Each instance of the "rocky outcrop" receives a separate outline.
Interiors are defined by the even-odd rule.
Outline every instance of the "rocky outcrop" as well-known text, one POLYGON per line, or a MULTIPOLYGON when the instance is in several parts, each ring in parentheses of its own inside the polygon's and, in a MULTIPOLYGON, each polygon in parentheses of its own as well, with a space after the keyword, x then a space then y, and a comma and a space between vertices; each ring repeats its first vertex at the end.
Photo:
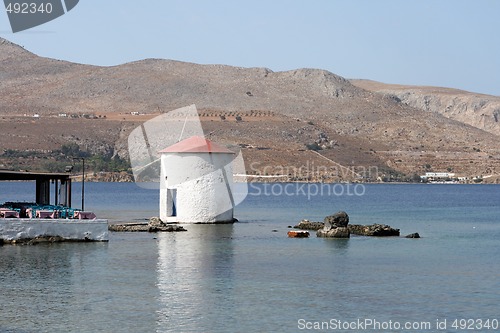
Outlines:
POLYGON ((348 226, 349 221, 349 217, 347 213, 343 211, 340 211, 332 215, 325 217, 324 222, 324 227, 316 232, 317 237, 332 238, 350 238, 350 232, 348 226))
MULTIPOLYGON (((340 211, 332 215, 325 217, 324 222, 314 222, 304 219, 299 222, 294 228, 305 230, 317 230, 317 237, 342 238, 349 238, 351 234, 366 236, 384 237, 391 236, 400 236, 400 230, 384 224, 360 225, 359 224, 349 225, 349 217, 347 213, 343 211, 340 211)), ((420 238, 419 233, 413 233, 404 237, 408 238, 420 238)))
POLYGON ((437 113, 449 118, 478 128, 496 135, 500 135, 500 97, 469 92, 455 89, 438 87, 423 87, 385 84, 378 82, 366 80, 350 80, 353 84, 364 89, 378 93, 398 103, 416 108, 432 113, 437 113))
POLYGON ((344 211, 340 211, 332 215, 325 217, 324 222, 325 227, 331 227, 329 226, 340 227, 347 227, 349 222, 349 218, 348 214, 344 211))
POLYGON ((121 232, 168 232, 183 231, 187 231, 185 228, 177 224, 167 224, 157 217, 152 217, 148 223, 135 223, 115 224, 111 224, 107 227, 110 231, 121 232))
POLYGON ((493 96, 481 95, 448 89, 444 91, 434 91, 428 92, 422 89, 416 89, 404 91, 391 91, 387 93, 400 99, 402 103, 431 112, 435 112, 440 113, 446 117, 474 126, 497 135, 500 134, 500 98, 493 96))
POLYGON ((392 228, 388 225, 380 224, 374 224, 370 225, 349 225, 348 227, 351 233, 356 235, 369 236, 376 236, 380 237, 389 236, 400 236, 400 230, 392 228))
POLYGON ((170 231, 168 232, 175 231, 187 231, 183 227, 177 224, 167 224, 162 221, 159 217, 152 217, 149 222, 148 225, 148 230, 146 231, 153 232, 157 232, 170 231))
POLYGON ((350 238, 350 233, 348 228, 346 227, 339 227, 337 228, 333 228, 328 230, 322 229, 318 230, 316 234, 318 236, 316 237, 331 238, 350 238))
POLYGON ((307 220, 308 219, 302 219, 298 224, 294 226, 294 228, 304 230, 318 230, 323 228, 324 227, 324 223, 322 222, 315 222, 307 220))

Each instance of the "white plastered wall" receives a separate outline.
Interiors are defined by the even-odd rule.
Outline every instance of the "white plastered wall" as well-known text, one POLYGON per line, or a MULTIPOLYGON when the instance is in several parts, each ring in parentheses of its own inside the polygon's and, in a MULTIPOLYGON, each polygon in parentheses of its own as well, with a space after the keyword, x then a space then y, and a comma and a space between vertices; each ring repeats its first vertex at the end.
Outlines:
POLYGON ((160 204, 160 218, 164 221, 174 221, 184 223, 222 223, 233 222, 233 207, 232 190, 233 186, 231 162, 235 155, 227 153, 164 153, 161 157, 160 204), (172 210, 172 199, 169 195, 169 189, 176 189, 176 217, 169 216, 172 210))

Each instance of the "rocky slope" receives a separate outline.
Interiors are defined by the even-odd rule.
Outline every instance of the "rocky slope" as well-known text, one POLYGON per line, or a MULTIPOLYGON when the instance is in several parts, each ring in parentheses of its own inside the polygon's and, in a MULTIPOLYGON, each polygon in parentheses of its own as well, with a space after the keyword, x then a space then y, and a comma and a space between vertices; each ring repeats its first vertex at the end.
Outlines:
MULTIPOLYGON (((27 150, 35 152, 52 151, 69 142, 76 143, 84 150, 93 153, 108 153, 127 157, 127 134, 146 120, 179 107, 196 104, 205 131, 213 140, 242 149, 249 170, 254 174, 283 175, 296 180, 351 180, 364 176, 375 179, 392 175, 451 170, 469 175, 500 174, 500 155, 497 132, 478 123, 445 117, 440 112, 430 112, 393 94, 384 94, 320 69, 300 69, 283 72, 274 72, 265 68, 243 68, 220 65, 203 65, 167 60, 150 59, 111 67, 101 67, 77 64, 39 57, 8 41, 0 39, 0 153, 6 149, 27 150)), ((40 161, 27 158, 14 164, 29 167, 40 161)), ((12 167, 14 161, 0 156, 0 165, 12 167)))
POLYGON ((435 87, 423 87, 388 84, 367 80, 350 80, 353 84, 364 89, 378 93, 389 98, 392 98, 404 104, 433 113, 439 113, 448 118, 462 122, 492 133, 496 135, 500 135, 500 97, 473 93, 455 89, 435 87))

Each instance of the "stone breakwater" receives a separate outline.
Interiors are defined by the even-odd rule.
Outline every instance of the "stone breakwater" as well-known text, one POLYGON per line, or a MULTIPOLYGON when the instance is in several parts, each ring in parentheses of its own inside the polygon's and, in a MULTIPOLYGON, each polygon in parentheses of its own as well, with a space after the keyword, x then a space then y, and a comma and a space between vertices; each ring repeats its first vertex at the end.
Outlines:
MULTIPOLYGON (((346 212, 341 211, 332 215, 325 217, 324 222, 310 221, 305 219, 300 221, 294 228, 304 230, 312 230, 317 231, 317 237, 338 238, 349 238, 351 234, 363 236, 385 237, 392 236, 400 236, 400 230, 385 224, 375 224, 369 225, 349 224, 349 217, 346 212)), ((420 238, 419 233, 414 233, 404 236, 407 238, 420 238)))
POLYGON ((152 217, 148 223, 133 223, 115 224, 111 224, 108 226, 108 230, 116 232, 166 232, 187 231, 185 228, 177 224, 169 224, 165 223, 157 217, 152 217))

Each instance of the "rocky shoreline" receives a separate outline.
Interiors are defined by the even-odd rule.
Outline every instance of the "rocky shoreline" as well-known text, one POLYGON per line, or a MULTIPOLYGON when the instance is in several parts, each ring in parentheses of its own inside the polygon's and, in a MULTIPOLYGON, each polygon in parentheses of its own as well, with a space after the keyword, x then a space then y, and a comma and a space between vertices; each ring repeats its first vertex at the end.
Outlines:
MULTIPOLYGON (((327 177, 324 175, 307 175, 302 178, 298 179, 295 177, 284 176, 266 177, 268 176, 259 177, 259 175, 249 174, 246 181, 252 183, 278 183, 282 182, 301 183, 317 183, 334 184, 338 183, 338 179, 327 177)), ((134 175, 129 172, 124 171, 120 172, 89 172, 85 174, 85 182, 135 182, 134 175)), ((352 180, 352 184, 420 184, 421 182, 410 179, 406 181, 390 181, 358 179, 352 180)), ((453 183, 468 184, 500 184, 500 175, 482 178, 480 182, 475 182, 471 180, 456 182, 453 183)), ((76 182, 81 182, 81 175, 75 175, 71 178, 76 182)), ((441 183, 433 183, 437 185, 441 183)))

